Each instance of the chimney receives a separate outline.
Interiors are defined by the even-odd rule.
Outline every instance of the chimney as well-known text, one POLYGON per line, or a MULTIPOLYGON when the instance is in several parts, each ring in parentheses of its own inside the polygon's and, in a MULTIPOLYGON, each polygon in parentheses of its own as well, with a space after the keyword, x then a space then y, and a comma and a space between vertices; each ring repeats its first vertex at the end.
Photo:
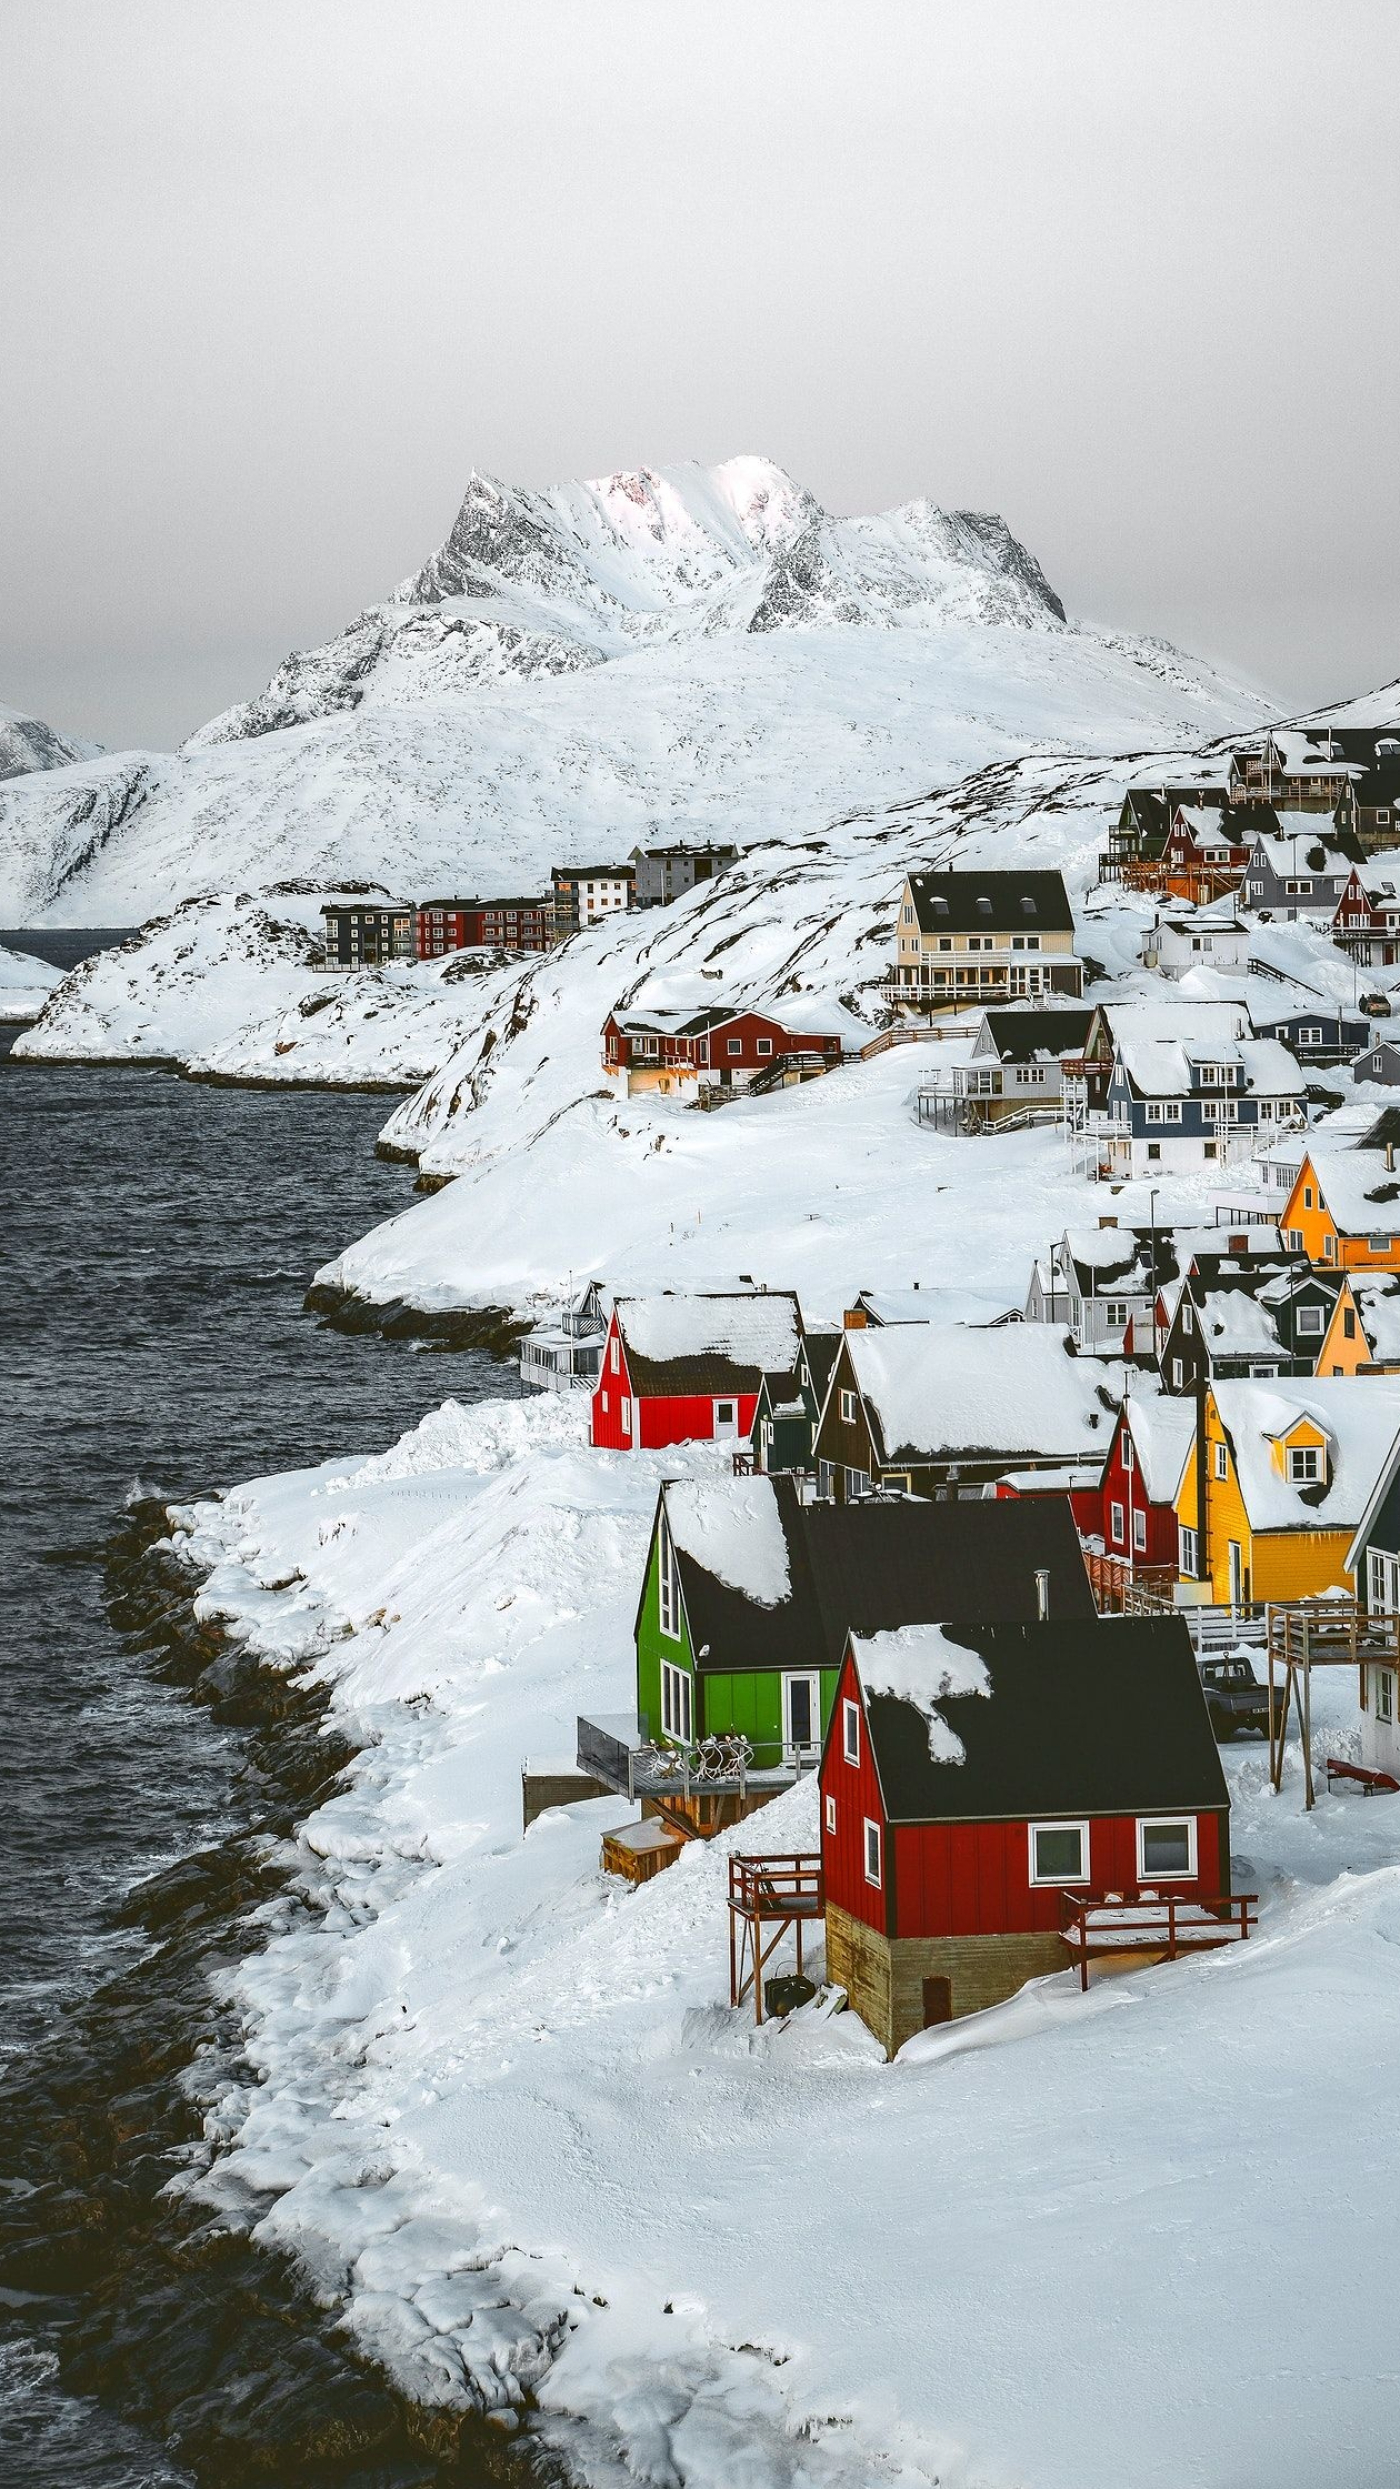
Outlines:
POLYGON ((1037 1613, 1039 1621, 1047 1621, 1049 1616, 1049 1595, 1050 1575, 1048 1569, 1037 1568, 1034 1576, 1036 1587, 1037 1613))
POLYGON ((1230 1254, 1243 1257, 1248 1256, 1248 1236, 1243 1234, 1237 1235, 1231 1234, 1228 1239, 1228 1250, 1230 1254))

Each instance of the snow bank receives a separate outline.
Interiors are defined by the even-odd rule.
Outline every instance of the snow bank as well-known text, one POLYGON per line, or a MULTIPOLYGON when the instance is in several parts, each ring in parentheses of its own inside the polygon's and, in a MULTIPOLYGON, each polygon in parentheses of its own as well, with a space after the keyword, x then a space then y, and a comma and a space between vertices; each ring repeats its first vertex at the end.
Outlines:
POLYGON ((0 943, 0 1024, 30 1021, 38 1017, 50 995, 62 980, 62 972, 43 960, 0 943))
MULTIPOLYGON (((324 1678, 365 1752, 295 1845, 296 1876, 318 1911, 274 1914, 270 1946, 239 1975, 252 2078, 209 2104, 215 2204, 296 2254, 360 2343, 428 2402, 506 2404, 533 2390, 546 2434, 591 2481, 720 2489, 931 2489, 1180 2489, 1183 2481, 1365 2489, 1385 2472, 1393 2436, 1389 2292, 1400 2147, 1389 2103, 1400 2080, 1400 1808, 1330 1795, 1302 1814, 1295 1748, 1278 1798, 1258 1748, 1228 1749, 1237 1883, 1263 1894, 1262 1929, 1245 1947, 1078 1990, 1073 1973, 1037 1983, 1002 2008, 914 2040, 891 2068, 853 2016, 811 2010, 760 2030, 727 2007, 726 1849, 811 1849, 817 1830, 813 1780, 634 1893, 598 1876, 598 1834, 629 1811, 611 1799, 550 1812, 521 1837, 516 1780, 522 1754, 567 1748, 574 1712, 631 1701, 631 1618, 660 1474, 720 1475, 712 1447, 612 1457, 586 1450, 578 1410, 549 1400, 439 1412, 389 1454, 253 1483, 183 1516, 179 1544, 209 1570, 203 1602, 256 1647, 324 1678), (1274 2275, 1308 2272, 1307 2359, 1284 2356, 1274 2275), (1171 2390, 1143 2395, 1144 2358, 1171 2390)), ((1347 1751, 1354 1689, 1314 1688, 1317 1751, 1347 1751)), ((914 1683, 915 1652, 886 1663, 914 1683)))

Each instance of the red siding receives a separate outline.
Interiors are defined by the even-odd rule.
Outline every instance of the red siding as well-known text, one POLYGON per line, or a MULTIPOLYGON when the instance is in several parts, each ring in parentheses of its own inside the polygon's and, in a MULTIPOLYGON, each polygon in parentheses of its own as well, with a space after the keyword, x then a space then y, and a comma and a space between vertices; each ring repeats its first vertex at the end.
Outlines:
POLYGON ((883 1934, 887 1929, 888 1855, 884 1861, 885 1880, 882 1888, 872 1886, 865 1876, 864 1825, 867 1818, 880 1823, 883 1843, 888 1841, 879 1786, 872 1759, 858 1679, 848 1654, 840 1675, 820 1773, 822 1854, 827 1900, 883 1934), (856 1766, 845 1761, 842 1740, 842 1704, 852 1698, 860 1705, 860 1762, 856 1766), (827 1829, 828 1802, 835 1799, 836 1823, 834 1834, 827 1829))
POLYGON ((623 1432, 621 1418, 624 1401, 630 1399, 630 1381, 615 1312, 610 1321, 600 1376, 591 1397, 591 1441, 594 1448, 633 1449, 633 1436, 623 1432), (617 1371, 613 1370, 614 1349, 618 1357, 617 1371))
MULTIPOLYGON (((1029 1826, 1025 1820, 1006 1823, 941 1824, 893 1828, 896 1922, 893 1932, 901 1937, 1054 1931, 1060 1926, 1060 1888, 1031 1886, 1029 1868, 1029 1826)), ((1130 1891, 1138 1884, 1135 1816, 1091 1819, 1089 1883, 1098 1890, 1130 1891)), ((1153 1888, 1185 1896, 1218 1896, 1220 1859, 1218 1818, 1212 1813, 1197 1815, 1198 1876, 1153 1888)))

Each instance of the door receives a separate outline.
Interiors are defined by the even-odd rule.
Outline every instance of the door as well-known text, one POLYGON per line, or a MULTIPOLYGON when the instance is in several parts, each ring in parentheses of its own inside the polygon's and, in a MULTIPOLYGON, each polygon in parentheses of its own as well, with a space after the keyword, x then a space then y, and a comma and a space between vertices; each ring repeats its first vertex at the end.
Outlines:
POLYGON ((951 1981, 947 1976, 932 1976, 923 1979, 922 1986, 923 2029, 934 2027, 952 2020, 951 1981))
POLYGON ((798 1764, 817 1759, 820 1739, 820 1682, 817 1673, 785 1674, 782 1681, 784 1760, 798 1764))
POLYGON ((736 1400, 726 1399, 714 1401, 713 1435, 715 1440, 732 1440, 738 1437, 738 1405, 736 1400))
POLYGON ((1233 1608, 1244 1604, 1245 1595, 1242 1550, 1238 1542, 1230 1541, 1228 1546, 1230 1603, 1233 1608))

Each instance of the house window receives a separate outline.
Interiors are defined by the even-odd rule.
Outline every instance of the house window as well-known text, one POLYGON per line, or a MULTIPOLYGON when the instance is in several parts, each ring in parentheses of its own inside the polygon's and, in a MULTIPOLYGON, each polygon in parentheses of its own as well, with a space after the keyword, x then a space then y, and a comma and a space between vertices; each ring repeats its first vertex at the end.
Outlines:
POLYGON ((1115 1502, 1110 1505, 1110 1534, 1112 1542, 1120 1546, 1123 1542, 1124 1509, 1121 1503, 1115 1502))
POLYGON ((1131 1435, 1125 1432, 1122 1437, 1120 1457, 1122 1466, 1125 1472, 1131 1472, 1134 1466, 1134 1449, 1131 1435))
POLYGON ((1303 1249, 1303 1236, 1302 1231, 1292 1230, 1282 1230, 1284 1246, 1290 1251, 1296 1253, 1301 1253, 1303 1249))
POLYGON ((1313 1189, 1309 1186, 1304 1186, 1304 1208, 1311 1210, 1314 1206, 1313 1189))
POLYGON ((1301 1306, 1298 1311, 1298 1335, 1320 1335, 1324 1328, 1324 1309, 1316 1306, 1301 1306))
POLYGON ((668 1639, 679 1640, 681 1631, 680 1619, 681 1611, 679 1576, 675 1550, 669 1529, 663 1518, 660 1534, 658 1557, 659 1591, 659 1620, 661 1633, 668 1639))
POLYGON ((835 1835, 837 1827, 837 1810, 834 1796, 828 1795, 825 1800, 825 1827, 828 1835, 835 1835))
POLYGON ((1089 1826, 1087 1822, 1055 1824, 1032 1824, 1029 1828, 1030 1883, 1034 1886, 1077 1884, 1087 1882, 1089 1847, 1089 1826))
POLYGON ((1348 1340, 1354 1340, 1356 1336, 1356 1316, 1354 1310, 1350 1308, 1343 1308, 1343 1336, 1348 1340))
POLYGON ((860 1713, 858 1703, 847 1698, 843 1701, 842 1716, 842 1749, 844 1761, 858 1767, 860 1760, 860 1713))
POLYGON ((1126 1328, 1128 1312, 1127 1305, 1122 1301, 1108 1300, 1105 1304, 1106 1327, 1110 1330, 1126 1328))
POLYGON ((1334 1234, 1326 1233, 1323 1239, 1323 1260, 1332 1261, 1336 1256, 1336 1238, 1334 1234))
POLYGON ((1368 1238, 1368 1249, 1375 1253, 1388 1253, 1391 1249, 1393 1240, 1390 1235, 1372 1236, 1368 1238))
POLYGON ((1138 1876, 1140 1880, 1194 1879, 1197 1869, 1196 1819, 1189 1817, 1137 1821, 1138 1876))
POLYGON ((1395 1672, 1385 1667, 1376 1670, 1376 1716, 1378 1721, 1388 1724, 1393 1723, 1395 1712, 1395 1672))
POLYGON ((742 1050, 742 1039, 732 1037, 727 1040, 727 1054, 731 1057, 736 1057, 740 1055, 742 1050))
POLYGON ((856 1420, 856 1394, 854 1390, 843 1388, 840 1393, 840 1417, 843 1424, 854 1424, 856 1420))
POLYGON ((1198 1577, 1198 1538, 1196 1530, 1180 1524, 1179 1529, 1179 1571, 1184 1578, 1193 1579, 1198 1577))
POLYGON ((1183 1360, 1179 1357, 1173 1357, 1171 1361, 1171 1370, 1173 1389, 1181 1389, 1183 1382, 1183 1360))
POLYGON ((632 1430, 632 1412, 630 1396, 624 1394, 620 1401, 620 1422, 623 1435, 630 1437, 632 1430))
POLYGON ((1393 1614, 1400 1610, 1400 1558, 1372 1547, 1368 1552, 1368 1607, 1373 1614, 1393 1614))
POLYGON ((1215 1443, 1214 1451, 1215 1455, 1214 1473, 1217 1480, 1223 1481, 1228 1479, 1229 1469, 1227 1445, 1222 1441, 1215 1443))
POLYGON ((757 1040, 756 1047, 757 1054, 761 1057, 766 1056, 771 1056, 773 1052, 773 1040, 761 1038, 757 1040))
POLYGON ((615 1374, 619 1371, 620 1363, 619 1341, 615 1335, 611 1341, 609 1362, 611 1371, 615 1374))
POLYGON ((1323 1040, 1323 1028, 1319 1025, 1300 1026, 1298 1033, 1298 1043, 1303 1044, 1320 1044, 1323 1040))
POLYGON ((1132 1517, 1132 1525, 1133 1547, 1136 1552, 1146 1552, 1146 1513, 1140 1509, 1134 1511, 1132 1517))
POLYGON ((1287 1457, 1289 1482, 1295 1484, 1317 1483, 1322 1475, 1320 1446, 1295 1446, 1288 1448, 1287 1457))
POLYGON ((662 1724, 664 1733, 682 1744, 690 1744, 693 1732, 692 1681, 688 1672, 670 1661, 663 1661, 661 1671, 662 1705, 662 1724))
POLYGON ((879 1824, 869 1819, 864 1819, 864 1857, 866 1882, 878 1888, 882 1883, 882 1857, 881 1830, 879 1824))

